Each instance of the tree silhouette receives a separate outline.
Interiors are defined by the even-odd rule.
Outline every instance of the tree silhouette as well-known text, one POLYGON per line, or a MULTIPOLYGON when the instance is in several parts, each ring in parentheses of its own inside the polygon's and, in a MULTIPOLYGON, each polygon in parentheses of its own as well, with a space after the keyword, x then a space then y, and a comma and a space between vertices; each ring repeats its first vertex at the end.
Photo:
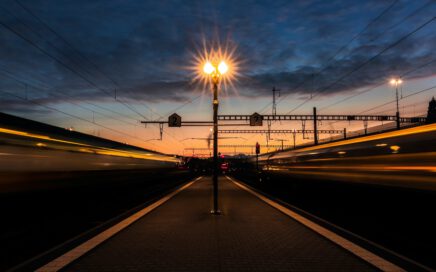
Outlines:
POLYGON ((435 123, 436 123, 436 101, 434 97, 433 97, 431 101, 429 103, 428 111, 427 120, 426 120, 428 124, 435 123))

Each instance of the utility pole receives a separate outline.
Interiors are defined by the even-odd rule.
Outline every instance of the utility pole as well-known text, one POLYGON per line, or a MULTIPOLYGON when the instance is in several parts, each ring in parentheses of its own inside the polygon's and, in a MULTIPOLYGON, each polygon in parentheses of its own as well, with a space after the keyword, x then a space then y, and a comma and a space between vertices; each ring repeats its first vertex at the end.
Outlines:
MULTIPOLYGON (((368 121, 366 120, 362 121, 364 122, 364 134, 367 135, 368 131, 368 121)), ((397 121, 397 125, 398 127, 398 122, 400 121, 397 121)), ((398 115, 397 118, 399 118, 398 115)))
POLYGON ((396 93, 396 125, 397 129, 400 129, 400 121, 399 104, 399 99, 398 86, 404 82, 400 79, 402 78, 395 78, 397 79, 393 79, 389 82, 393 85, 395 85, 396 93))
POLYGON ((218 77, 214 76, 212 80, 213 82, 213 139, 213 164, 214 168, 213 177, 213 210, 210 212, 213 214, 220 214, 218 207, 218 174, 219 169, 218 164, 218 108, 219 104, 218 97, 218 77))
POLYGON ((313 118, 314 126, 313 124, 314 130, 314 144, 316 145, 318 144, 318 140, 317 123, 317 112, 316 107, 313 107, 313 118))
POLYGON ((399 101, 398 86, 398 82, 396 85, 396 121, 397 129, 400 129, 400 120, 399 105, 399 101))
POLYGON ((255 150, 256 156, 256 170, 259 170, 258 162, 258 158, 260 151, 260 146, 258 142, 256 142, 255 150))
POLYGON ((288 140, 285 139, 274 139, 274 140, 281 142, 281 149, 283 152, 284 148, 284 142, 288 140))
POLYGON ((296 147, 296 132, 294 128, 293 135, 293 149, 297 148, 296 147))
POLYGON ((277 109, 276 96, 276 92, 278 93, 278 97, 280 97, 280 90, 276 90, 274 86, 272 90, 273 96, 273 100, 272 111, 272 115, 276 115, 277 113, 277 109))

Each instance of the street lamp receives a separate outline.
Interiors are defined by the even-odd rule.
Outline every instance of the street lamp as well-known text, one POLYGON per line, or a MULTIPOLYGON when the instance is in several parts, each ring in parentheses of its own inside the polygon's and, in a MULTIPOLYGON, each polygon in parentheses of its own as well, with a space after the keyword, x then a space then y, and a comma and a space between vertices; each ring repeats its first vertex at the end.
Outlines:
POLYGON ((400 129, 400 122, 399 105, 399 101, 398 86, 402 84, 403 81, 399 78, 395 79, 391 79, 390 84, 395 86, 396 90, 396 121, 397 129, 400 129))
POLYGON ((213 199, 213 208, 211 211, 212 214, 220 214, 220 210, 218 208, 218 174, 219 170, 218 161, 218 108, 219 104, 218 97, 218 87, 220 80, 221 76, 228 72, 228 67, 224 60, 221 60, 218 65, 217 62, 212 62, 208 61, 204 64, 203 68, 203 72, 210 77, 212 82, 213 88, 213 151, 213 199))

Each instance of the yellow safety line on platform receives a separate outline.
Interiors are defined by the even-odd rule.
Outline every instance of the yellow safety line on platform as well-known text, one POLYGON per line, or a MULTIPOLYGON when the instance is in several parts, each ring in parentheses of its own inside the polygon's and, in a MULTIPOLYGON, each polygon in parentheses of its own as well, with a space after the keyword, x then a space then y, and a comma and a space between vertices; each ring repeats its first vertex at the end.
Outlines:
POLYGON ((306 218, 279 204, 256 192, 231 178, 226 176, 227 178, 239 187, 254 195, 271 206, 275 208, 319 234, 345 249, 374 266, 383 271, 396 271, 394 272, 406 271, 398 266, 386 260, 363 248, 327 229, 306 218))
POLYGON ((35 271, 42 272, 47 272, 58 271, 93 249, 116 234, 124 229, 136 221, 161 205, 183 190, 187 188, 197 181, 203 177, 198 177, 198 178, 190 182, 182 187, 171 193, 165 196, 157 201, 120 222, 90 239, 59 257, 46 264, 40 268, 35 271))

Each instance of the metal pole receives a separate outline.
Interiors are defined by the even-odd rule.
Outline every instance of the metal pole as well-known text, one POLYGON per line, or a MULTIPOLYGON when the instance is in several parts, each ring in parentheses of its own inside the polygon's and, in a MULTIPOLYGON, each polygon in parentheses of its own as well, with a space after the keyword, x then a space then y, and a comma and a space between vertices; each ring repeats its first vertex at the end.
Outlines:
POLYGON ((219 104, 218 97, 218 83, 215 79, 213 82, 213 121, 214 125, 213 136, 213 164, 214 168, 213 175, 213 210, 210 212, 213 214, 220 214, 218 207, 218 170, 219 172, 218 163, 218 108, 219 104))
POLYGON ((293 135, 293 149, 297 148, 296 147, 296 132, 294 128, 293 135))
POLYGON ((399 104, 398 87, 398 83, 396 83, 396 110, 397 108, 396 115, 396 121, 397 129, 400 129, 400 121, 399 104))
POLYGON ((313 110, 314 129, 314 144, 317 145, 318 143, 318 139, 317 122, 317 114, 316 107, 314 107, 313 110))
POLYGON ((346 128, 343 129, 343 134, 345 140, 347 137, 346 132, 346 128))

